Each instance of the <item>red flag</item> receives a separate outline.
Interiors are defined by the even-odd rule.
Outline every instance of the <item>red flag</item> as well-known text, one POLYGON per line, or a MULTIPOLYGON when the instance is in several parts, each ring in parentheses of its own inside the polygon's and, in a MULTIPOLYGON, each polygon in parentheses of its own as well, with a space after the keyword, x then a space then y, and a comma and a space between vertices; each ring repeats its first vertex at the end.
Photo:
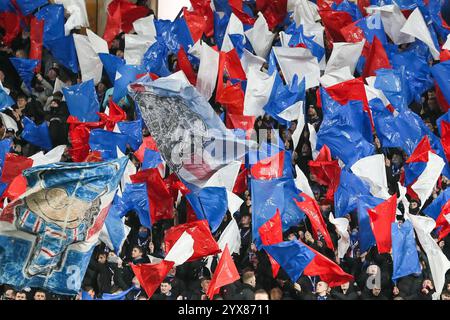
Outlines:
MULTIPOLYGON (((259 3, 264 7, 264 11, 260 10, 263 14, 267 22, 269 28, 272 32, 276 27, 276 26, 283 22, 287 14, 287 0, 273 0, 269 1, 265 1, 265 3, 259 3)), ((258 7, 258 2, 257 5, 258 7)))
MULTIPOLYGON (((340 32, 341 32, 342 36, 345 40, 347 42, 356 43, 365 40, 365 35, 363 30, 357 25, 358 21, 349 24, 341 28, 340 32)), ((366 43, 367 45, 367 40, 366 43)))
POLYGON ((43 43, 44 21, 38 19, 33 16, 30 23, 30 49, 29 58, 38 60, 39 62, 38 66, 36 67, 35 72, 40 72, 41 68, 42 52, 43 43))
POLYGON ((187 215, 186 222, 186 223, 190 223, 193 222, 198 221, 197 215, 196 214, 194 210, 189 202, 190 201, 186 201, 186 208, 187 212, 186 217, 187 215))
POLYGON ((104 34, 103 39, 107 41, 109 46, 113 40, 118 34, 122 32, 122 27, 121 29, 122 21, 122 16, 120 8, 120 3, 117 1, 113 1, 108 5, 107 12, 107 20, 104 34))
POLYGON ((444 151, 447 161, 450 161, 450 123, 444 120, 442 120, 441 123, 441 141, 444 151))
POLYGON ((131 264, 131 267, 141 286, 147 294, 148 298, 151 298, 154 293, 160 285, 174 265, 174 262, 170 261, 162 260, 161 262, 154 264, 138 264, 140 265, 131 264))
POLYGON ((353 278, 353 276, 343 271, 341 267, 331 260, 315 250, 308 246, 309 249, 315 253, 315 257, 313 259, 304 270, 302 274, 309 276, 319 276, 321 280, 326 282, 330 287, 338 286, 351 281, 353 278))
MULTIPOLYGON (((275 215, 261 226, 258 231, 263 245, 269 245, 276 244, 283 241, 281 216, 278 208, 275 215)), ((270 262, 272 267, 272 274, 275 279, 280 269, 280 266, 276 260, 271 256, 267 253, 270 262)))
POLYGON ((165 232, 164 240, 166 248, 166 253, 168 253, 178 239, 180 238, 184 231, 190 234, 194 240, 194 252, 192 256, 186 261, 191 262, 207 256, 216 254, 221 252, 217 243, 213 237, 209 228, 207 220, 199 220, 194 222, 182 224, 172 227, 165 232))
POLYGON ((212 37, 214 34, 214 14, 211 7, 211 0, 190 0, 192 7, 194 11, 200 14, 204 17, 206 25, 205 30, 205 35, 208 37, 212 37))
POLYGON ((392 246, 391 229, 391 225, 395 220, 396 211, 397 203, 397 197, 395 193, 394 195, 374 208, 367 210, 369 215, 370 220, 372 229, 376 240, 378 252, 381 254, 384 253, 390 253, 392 246))
POLYGON ((446 62, 444 61, 450 60, 450 50, 443 49, 440 53, 440 61, 442 62, 446 62))
POLYGON ((236 48, 226 53, 221 51, 219 55, 219 68, 217 85, 216 96, 216 101, 220 102, 220 99, 222 95, 222 91, 224 90, 224 86, 226 82, 224 82, 224 78, 233 79, 246 80, 246 76, 245 72, 242 67, 241 62, 237 53, 236 48))
POLYGON ((89 145, 89 137, 91 129, 103 129, 105 125, 104 121, 97 122, 80 122, 77 118, 73 116, 68 116, 67 122, 69 125, 69 136, 72 147, 68 150, 71 157, 74 162, 82 162, 88 157, 90 148, 89 145))
POLYGON ((325 30, 328 35, 329 36, 325 37, 331 41, 331 43, 336 42, 345 42, 345 40, 341 33, 341 29, 346 26, 352 23, 352 18, 350 14, 346 12, 342 11, 336 11, 329 9, 325 9, 323 10, 319 10, 319 15, 321 16, 323 24, 324 24, 325 30))
POLYGON ((233 260, 230 253, 227 245, 226 245, 213 276, 208 288, 207 295, 211 301, 216 293, 217 295, 220 291, 220 288, 224 286, 232 283, 240 279, 240 276, 233 260))
POLYGON ((231 82, 227 82, 227 85, 220 90, 220 96, 216 96, 216 101, 224 106, 229 114, 243 115, 244 105, 244 101, 245 95, 240 82, 233 85, 231 82))
POLYGON ((181 46, 178 52, 177 57, 177 67, 180 71, 181 69, 185 74, 190 83, 194 86, 196 86, 197 79, 197 75, 194 70, 183 47, 181 46))
POLYGON ((150 169, 142 170, 135 174, 130 176, 132 183, 146 183, 148 196, 150 204, 150 210, 151 220, 153 224, 160 220, 167 219, 173 219, 174 212, 174 208, 173 204, 174 200, 167 186, 163 180, 157 168, 152 168, 150 169))
POLYGON ((185 186, 183 182, 181 182, 176 174, 177 173, 173 173, 168 176, 168 177, 164 179, 165 185, 166 183, 167 188, 171 194, 173 199, 177 199, 178 194, 179 190, 183 195, 190 193, 190 190, 185 186))
POLYGON ((318 237, 318 231, 322 234, 328 248, 334 251, 334 246, 330 235, 327 229, 326 224, 316 200, 304 193, 302 193, 299 195, 305 199, 305 200, 301 202, 295 199, 294 200, 297 205, 308 217, 311 223, 313 230, 313 235, 316 240, 318 237))
POLYGON ((101 153, 102 152, 94 150, 96 151, 90 151, 87 157, 86 158, 83 162, 99 162, 103 161, 102 158, 101 153))
POLYGON ((362 101, 366 111, 368 108, 368 102, 363 81, 362 78, 356 78, 354 79, 348 80, 325 88, 328 94, 336 101, 342 105, 346 105, 349 101, 353 100, 357 100, 362 101))
POLYGON ((114 103, 112 99, 110 97, 109 104, 109 116, 105 113, 101 113, 97 112, 101 120, 101 121, 105 123, 106 130, 111 131, 113 131, 115 126, 117 122, 123 121, 127 119, 127 116, 125 112, 118 105, 114 103))
POLYGON ((126 0, 112 0, 120 3, 121 23, 121 28, 123 32, 128 33, 133 29, 133 22, 141 18, 146 17, 150 13, 149 9, 145 6, 139 6, 132 3, 126 0))
POLYGON ((5 45, 10 46, 13 40, 17 37, 21 30, 20 23, 20 16, 14 13, 10 12, 1 12, 0 15, 0 27, 1 27, 5 30, 5 34, 3 38, 3 43, 4 41, 5 45))
POLYGON ((194 43, 195 43, 202 38, 202 37, 205 32, 207 26, 206 24, 205 17, 201 14, 194 11, 195 12, 188 11, 187 8, 183 8, 183 12, 184 18, 188 27, 192 38, 194 43))
POLYGON ((250 139, 254 128, 254 125, 256 118, 255 116, 248 116, 236 114, 232 114, 228 112, 226 114, 226 124, 227 128, 232 129, 241 129, 245 131, 246 133, 246 139, 250 139))
POLYGON ((384 68, 390 69, 392 68, 385 50, 382 44, 378 38, 374 36, 372 44, 370 48, 369 54, 366 60, 362 76, 365 78, 371 76, 376 76, 375 71, 379 69, 384 68))
POLYGON ((279 178, 283 176, 284 155, 285 157, 284 150, 272 156, 265 159, 259 161, 251 167, 251 173, 254 178, 260 180, 268 180, 276 178, 279 178))
POLYGON ((139 148, 134 154, 138 160, 142 163, 144 159, 145 150, 148 149, 155 151, 158 151, 157 145, 155 140, 150 136, 148 136, 143 138, 143 142, 139 148))
POLYGON ((2 197, 3 199, 6 198, 10 199, 12 201, 16 199, 22 195, 26 191, 27 185, 27 181, 25 177, 21 174, 17 176, 16 176, 8 186, 4 193, 2 197))
POLYGON ((314 160, 309 161, 308 165, 309 165, 311 174, 314 176, 314 180, 321 185, 328 186, 327 194, 326 195, 326 199, 331 200, 333 199, 335 191, 336 191, 339 185, 341 170, 337 160, 332 160, 331 155, 331 151, 325 144, 321 149, 317 158, 314 160))
POLYGON ((23 170, 32 167, 33 163, 32 159, 11 153, 7 153, 5 158, 0 181, 8 184, 12 182, 16 177, 22 174, 23 170))
POLYGON ((246 13, 245 12, 244 13, 242 0, 229 0, 229 4, 232 10, 232 11, 239 19, 243 24, 253 25, 255 23, 256 19, 251 17, 246 13))
POLYGON ((406 163, 419 162, 428 162, 428 152, 431 151, 433 152, 427 135, 425 135, 416 147, 411 155, 406 161, 406 163))
POLYGON ((237 178, 233 189, 233 193, 237 194, 241 194, 248 190, 248 183, 247 179, 248 171, 249 170, 245 169, 239 173, 237 178))

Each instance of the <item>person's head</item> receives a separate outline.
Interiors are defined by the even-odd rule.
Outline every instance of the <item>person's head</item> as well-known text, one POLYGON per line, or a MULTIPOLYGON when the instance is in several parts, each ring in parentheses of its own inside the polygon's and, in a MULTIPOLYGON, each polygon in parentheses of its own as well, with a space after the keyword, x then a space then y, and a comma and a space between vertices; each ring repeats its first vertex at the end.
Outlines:
POLYGON ((27 300, 27 297, 25 292, 21 291, 17 292, 15 296, 15 300, 27 300))
POLYGON ((259 289, 255 291, 255 298, 253 299, 258 300, 269 300, 269 296, 267 292, 263 289, 259 289))
POLYGON ((448 290, 444 290, 441 294, 441 300, 443 300, 450 301, 450 291, 448 290))
POLYGON ((99 82, 97 86, 97 91, 100 92, 105 92, 107 88, 106 86, 103 82, 99 82))
POLYGON ((278 287, 275 287, 270 290, 270 300, 281 300, 283 296, 283 294, 282 290, 278 287))
POLYGON ((120 49, 119 48, 116 52, 116 56, 120 58, 124 58, 124 51, 120 49))
POLYGON ((205 277, 201 279, 201 287, 203 291, 203 292, 207 292, 208 291, 211 280, 209 278, 205 277))
POLYGON ((105 264, 107 260, 107 254, 105 253, 100 253, 97 258, 97 261, 101 264, 105 264))
POLYGON ((372 293, 374 296, 379 296, 381 292, 381 288, 376 286, 374 288, 373 286, 372 293))
POLYGON ((34 300, 47 300, 46 294, 45 292, 41 290, 37 290, 34 295, 34 300))
POLYGON ((250 225, 251 219, 250 215, 243 215, 241 218, 240 223, 242 227, 249 227, 250 225))
POLYGON ((316 293, 319 295, 326 295, 328 291, 329 287, 327 283, 323 281, 319 281, 316 286, 316 293))
POLYGON ((142 226, 140 226, 139 229, 138 234, 139 238, 144 239, 148 237, 149 233, 148 229, 146 227, 142 226))
POLYGON ((176 270, 177 272, 176 266, 173 266, 169 271, 167 275, 169 277, 175 277, 176 275, 176 270))
POLYGON ((58 78, 59 73, 58 69, 54 68, 50 68, 47 73, 47 75, 48 79, 52 81, 56 80, 57 76, 58 78))
POLYGON ((246 271, 242 276, 242 280, 244 284, 247 284, 253 287, 257 286, 256 285, 256 279, 255 275, 253 271, 246 271))
POLYGON ((166 295, 171 292, 172 286, 169 280, 167 279, 165 279, 160 285, 160 287, 161 293, 166 295))
POLYGON ((60 101, 56 99, 53 99, 50 104, 50 107, 53 108, 58 108, 60 103, 60 101))
POLYGON ((434 289, 433 283, 431 279, 425 279, 422 284, 422 288, 430 289, 434 289))
POLYGON ((134 246, 132 250, 132 254, 131 255, 133 259, 137 259, 142 258, 143 252, 142 248, 138 246, 134 246))
POLYGON ((17 97, 16 102, 18 108, 20 109, 24 109, 27 103, 27 97, 25 95, 21 94, 20 93, 17 97))
POLYGON ((349 289, 350 285, 350 284, 351 283, 347 282, 341 285, 341 289, 344 290, 344 291, 349 289))
POLYGON ((7 288, 5 291, 4 296, 5 300, 14 300, 15 298, 15 296, 16 292, 11 288, 7 288))
POLYGON ((15 54, 15 57, 18 58, 27 58, 27 56, 25 50, 21 49, 18 49, 15 54))
POLYGON ((317 117, 317 112, 315 108, 313 107, 315 106, 310 105, 308 109, 308 115, 310 118, 314 118, 317 117))

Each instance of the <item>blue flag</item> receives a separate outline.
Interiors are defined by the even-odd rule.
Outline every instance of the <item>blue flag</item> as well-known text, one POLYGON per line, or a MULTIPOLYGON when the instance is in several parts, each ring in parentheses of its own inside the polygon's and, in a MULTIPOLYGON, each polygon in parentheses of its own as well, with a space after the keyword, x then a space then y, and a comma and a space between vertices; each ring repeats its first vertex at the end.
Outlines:
POLYGON ((287 231, 290 227, 297 226, 305 219, 305 214, 302 212, 294 201, 294 199, 301 201, 305 200, 299 195, 300 191, 296 188, 294 180, 291 178, 285 180, 283 184, 284 204, 284 209, 282 213, 281 212, 282 228, 283 232, 287 231))
POLYGON ((123 211, 123 215, 132 210, 136 212, 139 218, 141 224, 147 228, 151 230, 152 224, 150 213, 150 205, 148 196, 147 191, 147 187, 145 183, 139 183, 137 184, 126 184, 125 189, 122 195, 121 201, 119 202, 121 207, 123 211))
POLYGON ((281 267, 289 276, 294 284, 300 277, 305 269, 313 259, 315 257, 315 253, 310 250, 306 245, 297 240, 293 240, 291 241, 287 241, 272 245, 263 246, 264 250, 278 262, 281 267))
POLYGON ((355 21, 363 18, 363 17, 358 7, 355 3, 344 0, 339 4, 333 3, 331 6, 332 9, 337 11, 341 11, 349 13, 351 16, 353 21, 355 21))
POLYGON ((125 154, 126 150, 126 145, 128 140, 127 136, 123 134, 105 130, 101 129, 93 129, 90 133, 89 140, 89 144, 92 150, 100 151, 103 160, 108 160, 117 158, 117 147, 125 154))
POLYGON ((145 149, 143 162, 142 165, 142 169, 156 168, 162 161, 160 153, 156 151, 148 149, 145 149))
POLYGON ((52 149, 53 147, 47 123, 44 121, 41 125, 37 125, 30 119, 28 117, 24 117, 22 121, 24 127, 21 136, 26 141, 47 151, 52 149))
POLYGON ((78 59, 75 45, 73 35, 68 36, 59 38, 54 40, 50 40, 46 42, 46 47, 51 53, 54 58, 61 64, 72 72, 77 73, 79 72, 78 59))
POLYGON ((288 45, 291 47, 295 47, 300 44, 304 44, 318 60, 320 63, 325 54, 325 49, 318 44, 317 42, 313 41, 314 36, 309 36, 309 37, 305 35, 303 29, 303 25, 300 25, 297 29, 295 21, 290 25, 292 26, 291 31, 292 36, 289 41, 288 45))
POLYGON ((420 264, 414 236, 414 230, 411 221, 406 221, 401 224, 397 222, 392 223, 391 233, 392 239, 393 274, 392 278, 394 281, 399 278, 412 274, 418 274, 422 272, 420 264))
POLYGON ((142 74, 147 72, 143 66, 129 65, 124 64, 119 66, 118 67, 114 84, 113 101, 117 103, 124 97, 128 94, 127 86, 136 80, 137 75, 142 74))
POLYGON ((448 60, 437 64, 432 67, 431 68, 431 72, 434 78, 434 79, 441 90, 444 96, 447 103, 450 103, 450 77, 448 76, 450 73, 450 60, 448 60))
POLYGON ((206 187, 201 189, 198 193, 190 193, 186 195, 186 196, 195 212, 199 220, 205 219, 209 221, 208 222, 213 233, 217 230, 221 223, 227 211, 228 207, 227 195, 226 188, 222 187, 206 187))
POLYGON ((335 217, 337 218, 342 217, 349 213, 357 208, 358 200, 361 196, 369 196, 371 195, 369 186, 358 177, 352 173, 342 169, 340 177, 339 185, 334 195, 335 217))
POLYGON ((19 6, 20 10, 24 16, 26 16, 30 14, 34 11, 41 6, 48 4, 48 0, 16 0, 17 5, 19 6))
MULTIPOLYGON (((358 160, 365 157, 372 155, 374 151, 374 147, 372 143, 367 140, 363 135, 367 132, 366 116, 363 110, 363 105, 361 101, 349 101, 348 105, 335 107, 333 104, 322 104, 324 111, 324 118, 317 134, 317 144, 316 149, 318 150, 324 145, 328 146, 333 156, 340 159, 349 167, 358 160)), ((321 87, 322 97, 327 95, 321 87)), ((322 98, 322 102, 326 101, 322 98)))
POLYGON ((375 207, 381 203, 385 200, 370 196, 363 196, 359 197, 357 206, 359 229, 358 236, 359 234, 359 241, 360 251, 364 252, 368 250, 377 243, 376 242, 371 226, 370 219, 367 210, 375 207))
POLYGON ((99 57, 109 78, 111 83, 115 82, 116 75, 116 71, 117 71, 119 67, 125 64, 125 60, 117 56, 110 54, 102 53, 98 53, 99 57))
POLYGON ((30 91, 32 90, 31 83, 34 76, 34 71, 39 62, 39 61, 34 59, 14 58, 10 58, 10 60, 16 70, 18 74, 25 84, 30 91))
POLYGON ((11 138, 7 138, 9 139, 4 139, 0 140, 0 171, 2 170, 4 163, 6 155, 10 150, 12 142, 11 138))
POLYGON ((388 43, 387 38, 381 18, 381 13, 376 13, 365 17, 358 21, 356 24, 364 33, 366 40, 371 44, 375 35, 379 39, 383 46, 388 43))
POLYGON ((117 293, 113 294, 105 293, 103 294, 100 300, 125 300, 126 295, 131 291, 131 290, 136 289, 133 285, 132 287, 124 291, 117 293))
POLYGON ((44 29, 43 42, 45 47, 47 47, 49 41, 52 41, 61 38, 65 37, 64 25, 65 21, 64 14, 64 6, 60 4, 49 4, 38 11, 35 15, 35 17, 41 20, 44 20, 44 29))
POLYGON ((0 12, 14 12, 16 11, 10 0, 0 0, 0 12))
POLYGON ((151 45, 143 56, 142 63, 145 67, 147 71, 155 74, 161 77, 168 77, 171 73, 168 66, 168 55, 169 51, 167 47, 164 43, 160 37, 157 41, 151 45))
POLYGON ((11 106, 15 104, 15 102, 9 94, 0 86, 0 111, 2 111, 11 106))
POLYGON ((218 13, 219 12, 214 12, 214 36, 215 42, 220 49, 222 46, 226 31, 230 19, 230 15, 224 15, 221 19, 218 13))
POLYGON ((97 236, 102 228, 104 218, 124 172, 128 159, 124 157, 113 161, 93 163, 58 163, 34 167, 24 170, 23 174, 27 181, 27 187, 31 192, 8 205, 9 215, 4 210, 1 217, 3 224, 8 224, 8 231, 0 231, 0 282, 21 288, 25 286, 43 288, 57 294, 73 295, 78 293, 94 248, 97 243, 97 236), (50 198, 63 206, 47 203, 50 198))
POLYGON ((450 188, 446 188, 448 189, 443 190, 436 199, 434 199, 432 203, 427 206, 423 211, 426 215, 436 220, 439 216, 442 210, 442 208, 449 200, 450 202, 450 188))
POLYGON ((117 124, 119 129, 121 133, 125 134, 128 138, 128 142, 127 142, 133 150, 138 150, 143 141, 142 134, 142 120, 136 120, 134 121, 128 121, 118 122, 117 124))
POLYGON ((407 110, 410 103, 413 101, 414 97, 413 92, 410 91, 410 87, 407 82, 406 71, 401 69, 396 70, 394 69, 380 69, 375 72, 377 76, 374 85, 377 89, 381 90, 392 105, 398 111, 407 110))
POLYGON ((127 212, 125 212, 120 204, 116 204, 116 202, 120 202, 120 198, 116 195, 114 202, 109 211, 105 221, 105 225, 107 233, 107 243, 112 246, 112 248, 117 255, 118 255, 127 237, 126 227, 124 222, 122 219, 127 212))
POLYGON ((78 118, 79 121, 86 122, 94 122, 99 120, 98 112, 100 108, 95 88, 94 82, 91 78, 91 80, 62 89, 70 114, 78 118))

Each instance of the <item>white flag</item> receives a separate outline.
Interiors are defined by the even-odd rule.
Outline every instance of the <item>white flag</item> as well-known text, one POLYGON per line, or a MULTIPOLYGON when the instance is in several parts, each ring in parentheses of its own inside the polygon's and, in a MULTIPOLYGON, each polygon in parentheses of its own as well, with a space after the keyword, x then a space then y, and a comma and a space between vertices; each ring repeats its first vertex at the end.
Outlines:
POLYGON ((180 238, 178 239, 168 253, 164 260, 174 262, 175 264, 174 266, 182 265, 185 262, 193 255, 194 251, 194 240, 190 234, 184 231, 180 238))
POLYGON ((90 43, 92 47, 97 54, 102 53, 110 54, 109 53, 109 51, 107 42, 89 29, 86 29, 87 35, 90 43))
POLYGON ((297 166, 295 167, 296 173, 296 179, 294 180, 296 187, 309 196, 313 198, 314 198, 314 194, 310 186, 307 178, 301 169, 297 166))
POLYGON ((139 19, 133 22, 133 27, 135 32, 139 35, 146 36, 150 38, 151 40, 152 36, 154 41, 157 33, 156 28, 154 22, 154 15, 150 15, 150 16, 142 18, 139 19))
POLYGON ((96 86, 101 80, 103 68, 103 65, 98 55, 89 41, 87 36, 77 34, 73 35, 74 40, 81 72, 83 82, 93 79, 96 86))
POLYGON ((337 70, 334 70, 330 72, 325 74, 319 79, 320 83, 323 87, 328 87, 346 81, 354 79, 354 77, 350 71, 350 67, 346 66, 342 68, 337 70))
POLYGON ((421 175, 417 178, 416 182, 411 186, 412 190, 417 194, 421 202, 421 208, 425 203, 430 196, 443 169, 445 165, 445 163, 443 159, 437 155, 429 151, 428 154, 429 159, 424 170, 421 175))
POLYGON ((125 46, 124 57, 127 63, 131 65, 140 65, 142 61, 144 55, 148 49, 155 41, 153 37, 145 35, 141 35, 125 34, 125 46))
POLYGON ((295 4, 293 18, 296 24, 296 26, 298 26, 302 24, 304 25, 313 24, 317 21, 320 20, 320 14, 319 16, 317 5, 309 1, 305 0, 298 0, 295 4))
POLYGON ((330 212, 329 219, 330 223, 331 223, 336 226, 336 231, 340 237, 338 241, 338 257, 342 259, 345 255, 347 251, 350 246, 350 236, 348 231, 349 221, 347 218, 334 218, 333 214, 331 213, 330 212))
POLYGON ((225 187, 228 191, 232 191, 234 187, 242 162, 240 161, 233 161, 228 164, 214 173, 208 180, 203 187, 225 187))
POLYGON ((265 112, 264 112, 263 108, 267 103, 270 97, 275 79, 275 71, 272 76, 262 72, 255 68, 249 70, 247 77, 247 86, 244 99, 244 109, 243 114, 249 116, 263 116, 265 112))
POLYGON ((304 88, 308 89, 319 85, 320 69, 317 58, 312 55, 310 49, 300 48, 293 48, 273 47, 273 49, 285 79, 290 86, 295 75, 297 75, 299 83, 304 77, 305 79, 306 87, 304 88))
POLYGON ((199 92, 208 100, 210 99, 215 88, 217 79, 219 63, 219 53, 210 47, 204 42, 201 47, 201 56, 199 69, 197 79, 196 87, 199 92))
POLYGON ((33 158, 33 163, 32 167, 35 167, 41 165, 45 165, 55 163, 60 161, 63 154, 66 148, 66 145, 59 145, 46 153, 45 156, 42 151, 30 157, 32 160, 33 158))
POLYGON ((229 210, 231 214, 233 214, 239 210, 243 202, 244 202, 239 196, 228 190, 227 189, 227 194, 228 210, 229 210))
POLYGON ((83 0, 55 0, 54 2, 57 4, 62 4, 69 15, 69 17, 66 22, 64 26, 65 31, 65 35, 68 36, 71 30, 78 27, 89 27, 89 21, 86 8, 86 2, 83 0))
POLYGON ((433 300, 439 300, 442 289, 445 283, 445 275, 448 269, 450 269, 450 263, 449 261, 439 246, 430 234, 437 224, 435 222, 431 217, 419 216, 407 214, 404 218, 408 218, 412 223, 420 243, 427 256, 429 266, 430 266, 434 287, 436 291, 433 295, 433 300))
POLYGON ((272 46, 272 43, 275 36, 269 29, 267 22, 263 14, 259 11, 258 17, 253 27, 245 32, 245 34, 250 42, 256 54, 261 57, 265 59, 267 56, 272 46))
POLYGON ((357 176, 369 184, 371 194, 376 197, 383 199, 387 199, 391 196, 388 191, 387 180, 385 166, 385 159, 384 154, 377 154, 375 155, 366 157, 359 160, 351 167, 351 171, 357 176))
POLYGON ((243 54, 240 60, 241 62, 242 67, 246 74, 248 74, 251 68, 255 68, 259 71, 266 61, 266 60, 253 54, 246 49, 244 47, 243 52, 243 54))
POLYGON ((245 39, 244 28, 242 23, 233 12, 230 17, 229 21, 222 44, 221 51, 225 52, 229 52, 230 50, 234 49, 234 46, 229 36, 231 34, 239 34, 243 36, 244 37, 244 41, 245 43, 245 39))
POLYGON ((407 20, 397 5, 393 4, 379 7, 373 6, 366 7, 366 11, 370 14, 378 12, 380 13, 384 29, 386 33, 393 42, 397 45, 414 42, 414 37, 404 33, 399 30, 403 27, 407 20))
POLYGON ((421 13, 419 8, 416 8, 410 15, 407 20, 403 27, 402 27, 400 31, 406 34, 413 36, 418 39, 425 43, 429 48, 432 55, 435 60, 439 60, 440 52, 435 46, 431 35, 427 25, 421 13))
POLYGON ((450 50, 450 33, 447 37, 446 41, 442 47, 442 49, 449 50, 450 50))
POLYGON ((357 63, 361 55, 364 46, 365 40, 355 43, 341 42, 337 42, 333 43, 333 49, 325 70, 326 74, 336 70, 338 70, 346 66, 350 67, 350 73, 353 75, 357 63))
POLYGON ((304 114, 303 110, 304 106, 304 101, 299 101, 295 103, 288 107, 280 113, 277 115, 281 118, 285 120, 290 121, 298 120, 301 115, 303 116, 304 114))

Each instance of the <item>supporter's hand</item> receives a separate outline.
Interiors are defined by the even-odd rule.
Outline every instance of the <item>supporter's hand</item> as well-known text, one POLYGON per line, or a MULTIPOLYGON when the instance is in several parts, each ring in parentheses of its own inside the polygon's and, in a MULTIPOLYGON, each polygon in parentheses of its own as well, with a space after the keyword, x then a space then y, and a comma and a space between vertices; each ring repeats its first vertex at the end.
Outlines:
POLYGON ((443 241, 441 241, 438 243, 440 248, 443 249, 445 245, 445 242, 443 241))
POLYGON ((42 75, 39 73, 36 75, 37 80, 41 82, 43 79, 42 75))
POLYGON ((390 167, 391 166, 391 162, 390 159, 386 158, 385 159, 385 163, 386 167, 390 167))
POLYGON ((300 284, 296 283, 294 283, 294 289, 299 292, 303 291, 302 290, 300 284))
POLYGON ((314 243, 314 240, 310 232, 308 231, 306 231, 305 234, 305 240, 308 242, 314 243))
POLYGON ((255 244, 253 243, 251 243, 251 251, 253 252, 257 252, 257 248, 255 244))

